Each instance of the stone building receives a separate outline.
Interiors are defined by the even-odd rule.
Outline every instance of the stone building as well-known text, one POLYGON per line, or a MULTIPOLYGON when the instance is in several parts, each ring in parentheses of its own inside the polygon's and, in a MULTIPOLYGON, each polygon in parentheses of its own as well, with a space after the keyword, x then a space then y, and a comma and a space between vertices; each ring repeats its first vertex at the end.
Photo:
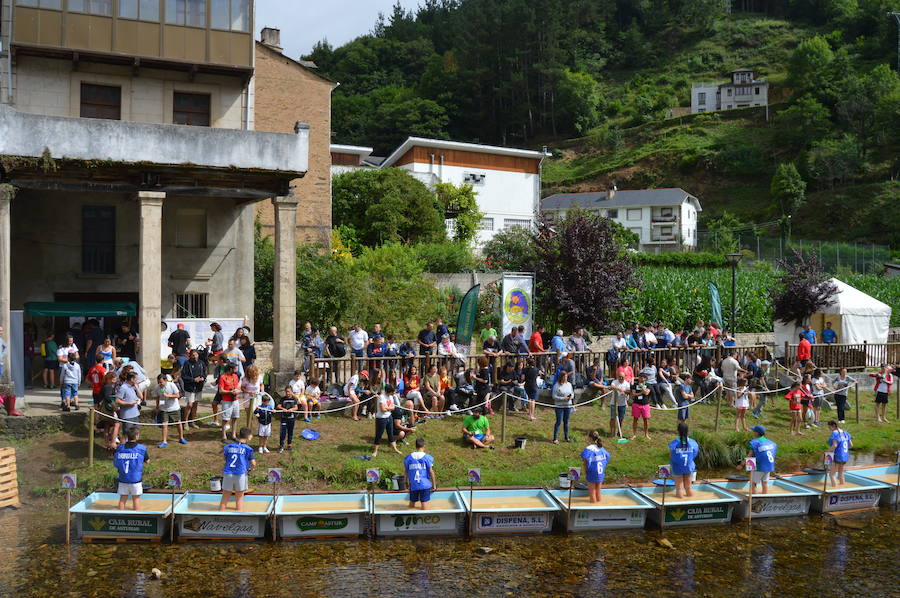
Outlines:
POLYGON ((141 341, 138 358, 151 376, 160 368, 160 318, 196 316, 253 318, 253 238, 255 205, 270 204, 276 246, 274 347, 273 368, 286 373, 294 368, 296 195, 292 191, 307 173, 311 129, 300 111, 278 132, 254 131, 254 77, 257 47, 252 35, 255 4, 250 0, 225 2, 140 0, 92 3, 54 0, 0 0, 0 325, 9 330, 10 310, 24 309, 26 302, 125 302, 135 305, 141 341))
MULTIPOLYGON (((291 59, 282 53, 279 29, 263 28, 260 42, 256 42, 255 89, 255 129, 261 131, 290 133, 298 119, 310 124, 309 157, 309 170, 305 177, 291 182, 292 193, 300 199, 297 212, 297 243, 320 243, 327 248, 331 240, 331 160, 330 149, 331 127, 331 94, 337 83, 319 73, 314 64, 291 59)), ((272 235, 274 218, 272 205, 260 202, 257 207, 257 215, 265 235, 272 235)))

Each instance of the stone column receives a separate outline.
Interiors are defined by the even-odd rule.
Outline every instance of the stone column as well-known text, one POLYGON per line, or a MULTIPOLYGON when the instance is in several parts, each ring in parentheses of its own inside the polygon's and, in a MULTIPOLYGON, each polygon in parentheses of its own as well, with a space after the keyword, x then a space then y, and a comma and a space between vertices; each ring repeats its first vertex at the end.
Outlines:
MULTIPOLYGON (((0 325, 3 329, 2 337, 8 347, 11 343, 10 336, 11 280, 11 203, 18 189, 8 184, 0 184, 0 325)), ((0 377, 0 385, 10 380, 10 367, 9 350, 2 364, 3 373, 0 377)))
POLYGON ((162 214, 165 192, 140 191, 137 195, 140 216, 139 231, 139 306, 138 319, 140 339, 138 361, 145 370, 148 377, 153 381, 160 371, 161 347, 161 330, 162 242, 162 214))
POLYGON ((295 367, 296 305, 296 217, 298 198, 292 195, 271 198, 274 208, 275 255, 273 296, 273 350, 272 361, 276 382, 280 383, 284 376, 290 377, 295 367))

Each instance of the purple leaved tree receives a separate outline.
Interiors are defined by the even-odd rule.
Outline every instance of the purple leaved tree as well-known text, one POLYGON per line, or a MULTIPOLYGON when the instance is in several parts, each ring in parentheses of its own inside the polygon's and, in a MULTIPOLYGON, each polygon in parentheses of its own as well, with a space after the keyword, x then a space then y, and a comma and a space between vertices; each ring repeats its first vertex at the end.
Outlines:
POLYGON ((776 319, 786 324, 793 322, 798 326, 803 324, 808 317, 826 307, 838 290, 823 269, 818 254, 810 252, 805 254, 796 250, 792 250, 792 256, 788 259, 779 260, 778 266, 782 273, 776 285, 771 291, 773 298, 774 315, 776 319))
POLYGON ((625 253, 627 241, 607 218, 574 209, 561 220, 550 219, 543 213, 538 221, 535 237, 537 257, 533 267, 536 274, 540 308, 555 314, 558 322, 569 330, 580 324, 597 331, 611 330, 618 315, 628 307, 627 298, 640 284, 631 262, 625 253))

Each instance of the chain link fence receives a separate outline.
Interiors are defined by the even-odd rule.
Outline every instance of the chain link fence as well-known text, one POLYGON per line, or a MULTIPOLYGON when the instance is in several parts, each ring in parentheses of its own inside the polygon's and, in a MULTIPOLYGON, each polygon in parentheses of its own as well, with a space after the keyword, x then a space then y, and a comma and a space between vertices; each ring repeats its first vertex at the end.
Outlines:
POLYGON ((698 236, 698 251, 731 251, 735 248, 753 255, 758 260, 774 263, 792 255, 792 249, 805 253, 812 252, 818 254, 824 269, 831 273, 849 272, 863 274, 881 274, 884 264, 891 262, 891 251, 889 246, 863 243, 834 242, 817 240, 807 240, 792 238, 786 242, 780 237, 766 237, 750 234, 710 232, 700 232, 698 236))

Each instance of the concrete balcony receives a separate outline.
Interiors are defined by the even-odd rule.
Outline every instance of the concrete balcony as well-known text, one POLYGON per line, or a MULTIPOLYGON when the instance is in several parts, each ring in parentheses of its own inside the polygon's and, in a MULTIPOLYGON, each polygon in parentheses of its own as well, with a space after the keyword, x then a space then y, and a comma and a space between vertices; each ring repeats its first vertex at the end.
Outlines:
POLYGON ((47 151, 52 159, 207 169, 223 169, 275 173, 280 177, 300 178, 308 169, 309 130, 307 126, 298 124, 295 134, 273 133, 177 125, 149 124, 97 119, 45 116, 20 112, 7 105, 0 105, 0 155, 42 159, 47 151))

